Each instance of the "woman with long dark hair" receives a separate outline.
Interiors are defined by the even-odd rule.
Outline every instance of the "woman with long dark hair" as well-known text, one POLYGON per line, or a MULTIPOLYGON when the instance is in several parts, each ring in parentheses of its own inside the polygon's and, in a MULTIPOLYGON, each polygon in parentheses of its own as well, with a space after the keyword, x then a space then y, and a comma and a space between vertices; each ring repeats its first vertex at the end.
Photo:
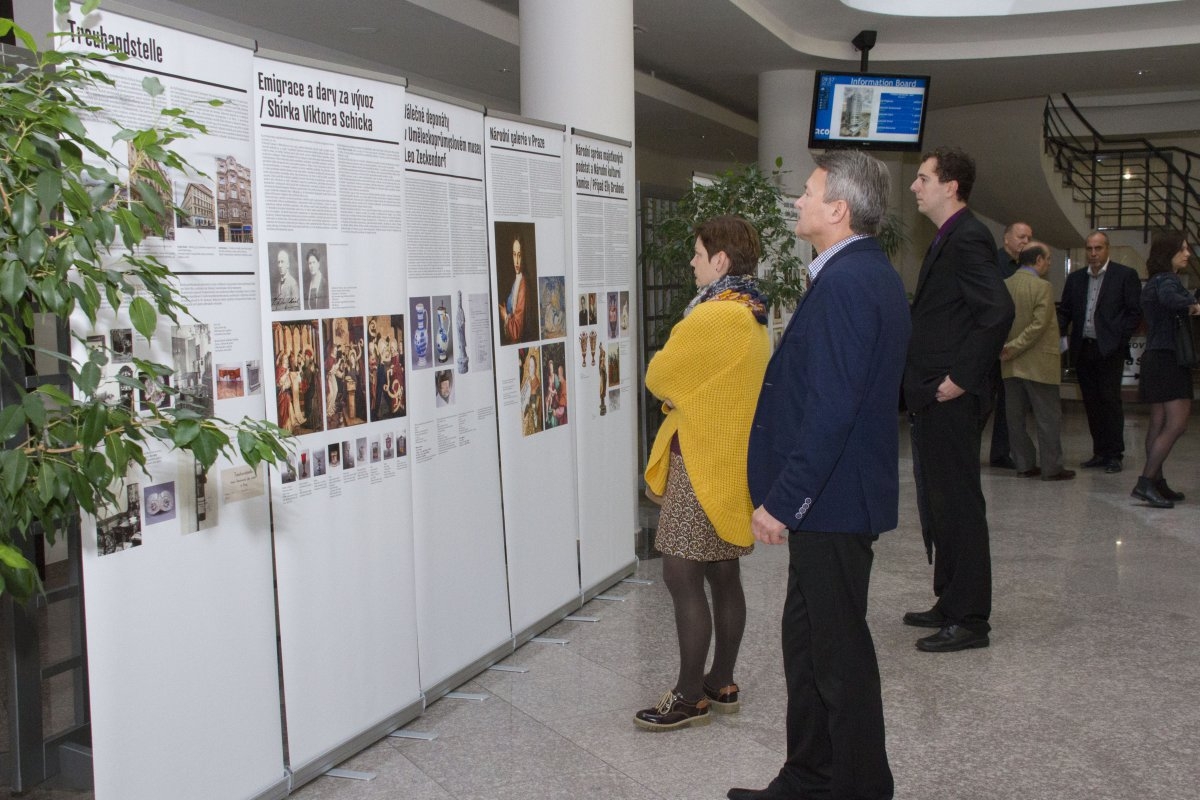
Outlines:
POLYGON ((1175 348, 1175 320, 1179 315, 1200 315, 1200 303, 1186 290, 1177 274, 1186 267, 1191 252, 1183 233, 1172 231, 1157 234, 1153 237, 1147 263, 1148 279, 1142 291, 1141 302, 1147 329, 1147 345, 1141 361, 1140 400, 1150 405, 1150 418, 1145 441, 1146 464, 1131 495, 1154 507, 1170 508, 1185 496, 1170 487, 1163 476, 1162 467, 1174 444, 1185 432, 1193 398, 1193 382, 1191 368, 1178 365, 1175 348))

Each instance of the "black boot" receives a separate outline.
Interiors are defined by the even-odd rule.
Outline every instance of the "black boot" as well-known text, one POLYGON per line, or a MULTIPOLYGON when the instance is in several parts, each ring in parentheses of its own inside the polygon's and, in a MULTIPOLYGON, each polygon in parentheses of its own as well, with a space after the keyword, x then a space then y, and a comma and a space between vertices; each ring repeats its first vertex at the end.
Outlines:
POLYGON ((1131 493, 1131 496, 1142 500, 1147 504, 1156 508, 1173 508, 1175 504, 1160 494, 1152 479, 1144 476, 1138 478, 1137 484, 1131 493))
POLYGON ((1159 478, 1154 480, 1154 486, 1162 497, 1173 502, 1182 502, 1185 498, 1184 493, 1178 492, 1170 488, 1164 478, 1159 478))

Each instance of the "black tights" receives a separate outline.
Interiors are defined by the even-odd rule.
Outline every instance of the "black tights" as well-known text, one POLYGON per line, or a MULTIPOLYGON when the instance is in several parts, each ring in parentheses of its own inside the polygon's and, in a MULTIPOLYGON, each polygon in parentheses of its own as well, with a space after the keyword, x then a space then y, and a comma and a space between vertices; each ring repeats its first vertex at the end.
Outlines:
POLYGON ((1178 399, 1150 405, 1150 419, 1146 436, 1146 462, 1143 476, 1154 480, 1162 478, 1162 466, 1176 441, 1182 436, 1186 429, 1191 407, 1191 399, 1178 399))
POLYGON ((733 682, 733 672, 745 626, 746 614, 745 598, 740 580, 740 563, 738 559, 710 562, 701 562, 663 554, 663 578, 673 600, 680 654, 680 670, 675 690, 687 700, 694 701, 702 697, 704 682, 714 689, 721 689, 733 682), (714 628, 716 636, 713 663, 708 675, 703 673, 714 628), (711 614, 704 588, 705 578, 711 588, 713 599, 711 614))

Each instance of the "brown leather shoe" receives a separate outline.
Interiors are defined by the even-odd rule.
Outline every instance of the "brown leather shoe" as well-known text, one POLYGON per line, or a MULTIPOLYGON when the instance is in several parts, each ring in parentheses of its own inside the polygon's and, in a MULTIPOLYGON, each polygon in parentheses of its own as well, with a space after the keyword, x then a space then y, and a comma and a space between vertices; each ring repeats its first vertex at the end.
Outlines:
POLYGON ((709 702, 707 698, 702 698, 695 703, 688 703, 678 692, 670 690, 665 693, 656 706, 635 712, 634 724, 649 730, 660 731, 710 724, 711 720, 709 713, 709 702))
POLYGON ((740 712, 739 687, 735 684, 731 684, 720 689, 713 689, 706 682, 703 687, 704 692, 711 705, 713 711, 717 713, 730 714, 740 712))

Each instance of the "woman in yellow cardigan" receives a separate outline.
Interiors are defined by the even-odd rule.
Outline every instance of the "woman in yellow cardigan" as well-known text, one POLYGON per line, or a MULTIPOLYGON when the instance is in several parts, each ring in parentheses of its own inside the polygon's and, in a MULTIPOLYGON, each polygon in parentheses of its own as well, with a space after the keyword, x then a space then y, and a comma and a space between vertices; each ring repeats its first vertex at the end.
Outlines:
POLYGON ((699 291, 646 371, 646 387, 662 401, 667 415, 652 448, 645 476, 651 494, 661 496, 663 502, 654 546, 662 553, 663 578, 673 599, 680 653, 679 681, 655 706, 635 713, 635 724, 653 730, 667 730, 708 723, 710 707, 722 713, 737 712, 739 700, 733 672, 745 624, 745 601, 740 579, 739 558, 754 549, 750 521, 753 510, 748 491, 746 462, 750 427, 770 352, 766 302, 753 277, 760 257, 759 237, 751 224, 737 216, 723 216, 707 220, 697 228, 692 265, 699 291), (716 636, 713 664, 706 676, 704 669, 714 628, 716 636), (714 602, 711 611, 703 588, 707 578, 714 602))

